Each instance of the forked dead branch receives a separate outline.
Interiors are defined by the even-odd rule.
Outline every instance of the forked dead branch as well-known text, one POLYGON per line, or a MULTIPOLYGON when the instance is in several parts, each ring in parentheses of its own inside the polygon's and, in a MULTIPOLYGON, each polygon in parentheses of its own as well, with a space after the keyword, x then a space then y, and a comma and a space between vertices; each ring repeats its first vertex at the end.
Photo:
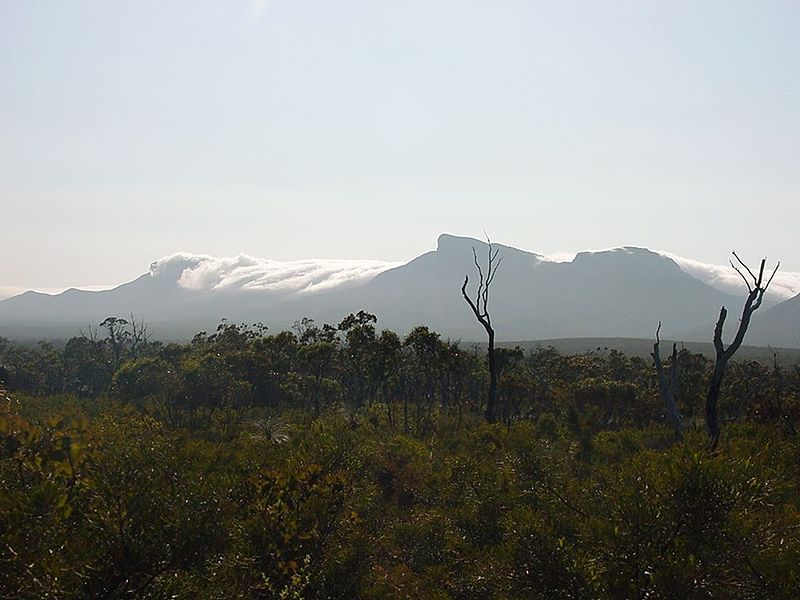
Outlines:
POLYGON ((461 290, 462 295, 476 318, 486 332, 488 339, 488 363, 490 379, 485 416, 488 421, 493 422, 497 419, 497 400, 498 372, 495 349, 495 334, 488 308, 490 288, 494 280, 503 257, 499 255, 499 249, 493 248, 492 242, 487 237, 487 260, 485 273, 478 259, 477 252, 474 247, 472 248, 474 264, 477 270, 479 279, 474 301, 467 292, 470 277, 466 275, 461 290))
POLYGON ((682 439, 683 427, 682 418, 678 409, 675 398, 678 388, 678 380, 677 376, 678 362, 677 344, 673 343, 670 368, 670 376, 668 381, 660 356, 660 337, 661 323, 660 320, 656 332, 656 338, 651 355, 653 359, 657 375, 660 393, 664 402, 668 418, 678 440, 682 439))
POLYGON ((718 403, 722 381, 729 361, 742 344, 753 314, 761 305, 765 294, 780 266, 779 260, 768 279, 764 281, 766 258, 762 259, 757 276, 740 258, 734 250, 733 255, 735 262, 731 259, 730 264, 742 278, 748 290, 748 294, 743 307, 742 313, 736 334, 732 342, 726 347, 722 339, 724 326, 727 316, 727 309, 722 306, 714 331, 713 340, 715 351, 715 362, 706 397, 706 421, 712 451, 716 449, 720 435, 720 423, 718 413, 718 403))

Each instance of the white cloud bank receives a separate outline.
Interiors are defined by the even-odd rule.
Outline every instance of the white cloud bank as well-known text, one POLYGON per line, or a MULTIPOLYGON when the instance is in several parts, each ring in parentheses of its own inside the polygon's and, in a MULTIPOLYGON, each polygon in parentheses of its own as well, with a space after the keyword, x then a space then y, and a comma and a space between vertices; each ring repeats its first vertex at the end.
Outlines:
MULTIPOLYGON (((704 263, 665 252, 659 253, 670 258, 676 262, 683 271, 713 287, 727 293, 740 294, 746 290, 746 286, 738 273, 729 265, 724 266, 704 263)), ((800 273, 785 271, 779 269, 774 278, 768 290, 768 295, 777 300, 785 300, 800 293, 800 273)), ((766 265, 764 278, 767 279, 774 269, 775 263, 766 265)), ((751 269, 757 268, 759 264, 752 264, 751 269)))
POLYGON ((294 261, 279 261, 257 258, 242 254, 233 258, 218 258, 210 256, 179 253, 154 262, 151 268, 151 275, 158 276, 167 272, 174 272, 179 276, 178 284, 187 289, 211 291, 232 290, 259 290, 307 293, 360 284, 389 269, 399 266, 404 263, 372 260, 345 260, 313 259, 294 261))

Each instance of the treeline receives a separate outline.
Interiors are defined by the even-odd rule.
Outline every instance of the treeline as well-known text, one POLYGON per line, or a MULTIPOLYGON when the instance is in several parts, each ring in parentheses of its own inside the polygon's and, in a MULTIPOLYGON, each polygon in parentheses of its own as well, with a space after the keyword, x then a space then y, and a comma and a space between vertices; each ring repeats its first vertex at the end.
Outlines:
POLYGON ((484 419, 488 374, 485 351, 465 348, 421 326, 403 336, 378 329, 375 317, 361 311, 332 326, 300 321, 292 331, 272 333, 262 327, 227 324, 184 345, 151 342, 144 327, 122 319, 106 319, 99 332, 72 339, 63 348, 0 346, 0 598, 205 598, 627 599, 791 599, 800 597, 800 462, 800 368, 731 361, 720 398, 725 434, 715 452, 709 452, 702 405, 712 364, 700 355, 676 351, 675 399, 687 426, 680 442, 667 422, 653 363, 612 351, 569 356, 548 348, 530 352, 499 348, 498 422, 484 419))
MULTIPOLYGON (((199 333, 189 344, 164 344, 150 340, 146 327, 132 319, 107 318, 93 334, 72 338, 59 350, 44 342, 35 347, 14 346, 0 338, 0 381, 10 390, 36 395, 71 394, 80 397, 109 397, 144 406, 173 426, 207 424, 217 410, 235 416, 250 407, 296 410, 316 416, 333 409, 343 409, 351 418, 367 407, 402 432, 423 434, 429 430, 432 417, 439 411, 481 414, 485 407, 488 376, 485 352, 448 340, 422 325, 402 337, 390 330, 378 330, 376 316, 362 311, 344 318, 338 325, 319 325, 307 318, 297 322, 292 330, 271 334, 264 326, 222 323, 213 334, 199 333)), ((566 356, 549 347, 526 353, 518 348, 497 348, 499 417, 505 423, 573 410, 593 422, 597 429, 641 425, 664 420, 665 410, 652 362, 613 351, 566 356)), ((772 364, 748 361, 733 362, 724 381, 721 397, 721 421, 748 419, 764 422, 779 422, 792 429, 800 416, 800 366, 782 367, 776 359, 772 364)), ((675 401, 681 414, 692 424, 698 424, 713 363, 701 355, 682 350, 664 361, 668 371, 676 361, 675 401)))

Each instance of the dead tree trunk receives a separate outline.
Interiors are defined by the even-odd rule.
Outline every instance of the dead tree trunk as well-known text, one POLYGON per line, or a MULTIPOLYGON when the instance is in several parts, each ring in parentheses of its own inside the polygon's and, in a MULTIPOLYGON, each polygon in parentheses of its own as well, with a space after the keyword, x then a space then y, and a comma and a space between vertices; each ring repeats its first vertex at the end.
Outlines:
POLYGON ((486 272, 485 274, 478 260, 476 251, 473 246, 473 259, 479 275, 479 281, 474 301, 468 294, 466 289, 470 279, 466 276, 461 289, 462 295, 478 321, 485 329, 488 339, 488 365, 490 378, 485 418, 490 422, 495 422, 497 418, 497 399, 498 377, 495 347, 495 333, 488 310, 490 285, 493 281, 499 266, 502 261, 502 257, 498 257, 499 249, 493 249, 491 242, 487 240, 488 251, 486 272))
POLYGON ((779 261, 765 284, 763 279, 766 259, 762 259, 757 277, 733 251, 733 256, 739 264, 748 274, 749 279, 732 260, 731 265, 743 279, 748 289, 748 295, 745 301, 739 325, 734 339, 726 349, 722 339, 723 328, 727 315, 726 307, 722 306, 714 331, 713 341, 716 354, 714 368, 709 384, 706 400, 706 417, 708 433, 710 439, 711 451, 715 450, 718 444, 720 435, 720 425, 718 413, 718 401, 722 382, 729 361, 742 344, 753 313, 760 307, 765 293, 780 266, 779 261))
POLYGON ((681 416, 679 412, 675 398, 677 391, 677 345, 673 344, 670 369, 670 380, 668 381, 661 361, 660 352, 660 339, 659 335, 661 326, 661 322, 659 322, 656 334, 656 338, 651 355, 653 359, 657 374, 660 392, 666 408, 667 416, 678 440, 682 439, 683 425, 681 416))

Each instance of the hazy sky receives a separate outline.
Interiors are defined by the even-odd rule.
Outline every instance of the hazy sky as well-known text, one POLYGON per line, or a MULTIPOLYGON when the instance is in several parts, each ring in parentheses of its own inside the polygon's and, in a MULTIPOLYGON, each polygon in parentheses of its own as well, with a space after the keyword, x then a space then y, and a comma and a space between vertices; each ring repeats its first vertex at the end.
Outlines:
POLYGON ((731 248, 754 261, 763 254, 782 259, 786 269, 800 272, 800 1, 538 2, 530 0, 385 0, 161 1, 3 0, 0 13, 0 287, 55 287, 123 282, 147 270, 152 260, 181 250, 229 257, 242 252, 271 259, 332 258, 408 259, 433 247, 438 232, 481 236, 485 229, 498 241, 542 253, 632 244, 660 249, 707 262, 724 263, 731 248))

